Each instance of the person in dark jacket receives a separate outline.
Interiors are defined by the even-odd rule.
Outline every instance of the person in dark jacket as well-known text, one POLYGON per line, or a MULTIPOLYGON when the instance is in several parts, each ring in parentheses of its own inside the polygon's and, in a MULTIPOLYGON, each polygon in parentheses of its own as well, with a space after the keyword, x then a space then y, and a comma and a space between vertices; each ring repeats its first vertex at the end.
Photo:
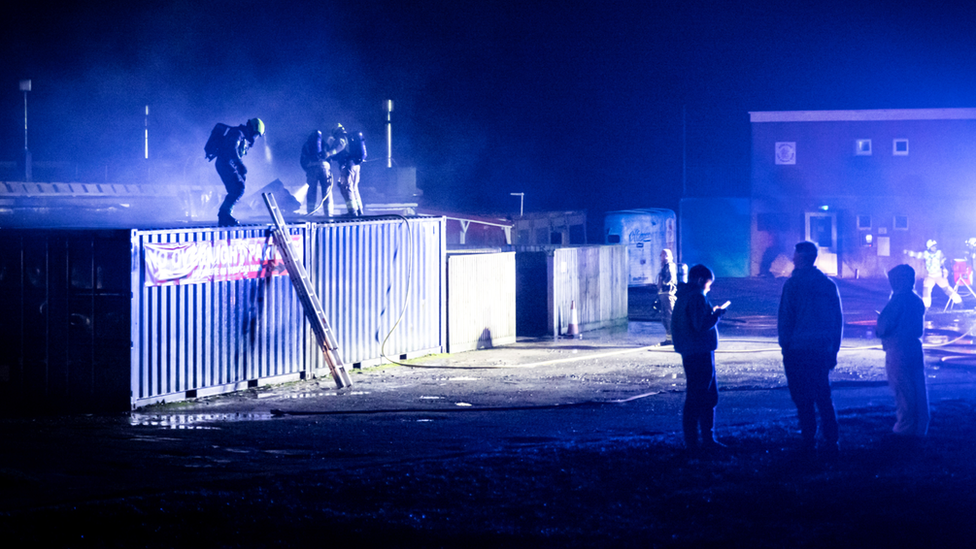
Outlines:
POLYGON ((678 284, 677 297, 672 318, 672 332, 674 348, 681 356, 686 379, 686 394, 682 422, 686 449, 693 451, 701 448, 712 449, 724 446, 714 438, 714 410, 718 400, 718 392, 714 358, 714 353, 718 345, 718 332, 716 326, 725 309, 721 307, 712 306, 706 296, 714 279, 713 273, 706 266, 699 264, 692 267, 689 272, 689 283, 678 284), (702 439, 699 443, 699 430, 702 439))
POLYGON ((243 163, 242 159, 246 154, 249 147, 253 146, 256 137, 264 135, 265 126, 262 120, 258 118, 252 118, 244 124, 234 127, 228 127, 223 134, 216 155, 215 167, 225 187, 227 194, 218 211, 218 226, 236 226, 240 224, 232 215, 233 208, 244 194, 247 169, 243 163))
POLYGON ((332 216, 334 200, 332 192, 333 188, 333 179, 330 168, 329 158, 335 153, 331 150, 327 150, 321 131, 316 130, 308 138, 302 148, 300 162, 306 173, 306 181, 308 185, 307 196, 307 214, 311 215, 319 208, 318 195, 318 190, 321 186, 324 206, 324 216, 332 216))
POLYGON ((902 264, 890 269, 888 276, 892 291, 891 298, 878 317, 876 331, 885 352, 885 368, 889 384, 894 392, 896 407, 896 422, 893 428, 894 434, 906 437, 919 438, 926 436, 929 423, 929 412, 924 365, 924 358, 921 340, 924 328, 924 316, 926 307, 922 299, 914 291, 915 271, 911 266, 902 264))
POLYGON ((677 265, 673 260, 673 255, 670 249, 665 248, 661 250, 660 259, 661 267, 658 276, 657 282, 658 296, 661 307, 662 321, 665 331, 665 340, 661 342, 661 346, 672 345, 673 341, 671 328, 672 322, 672 315, 676 299, 679 278, 677 265))
POLYGON ((363 203, 358 189, 360 177, 360 167, 366 157, 366 151, 362 133, 358 132, 348 133, 340 123, 334 130, 328 141, 328 146, 333 148, 335 152, 332 159, 337 165, 337 169, 339 188, 345 202, 348 216, 363 216, 363 203))
POLYGON ((782 352, 785 372, 791 397, 797 408, 804 452, 813 452, 816 448, 817 421, 815 411, 819 410, 822 434, 825 441, 824 451, 830 456, 838 452, 838 426, 830 390, 829 373, 836 365, 842 338, 843 320, 840 297, 835 283, 814 265, 818 254, 817 244, 806 241, 796 244, 793 261, 795 268, 783 287, 778 315, 778 337, 782 352))

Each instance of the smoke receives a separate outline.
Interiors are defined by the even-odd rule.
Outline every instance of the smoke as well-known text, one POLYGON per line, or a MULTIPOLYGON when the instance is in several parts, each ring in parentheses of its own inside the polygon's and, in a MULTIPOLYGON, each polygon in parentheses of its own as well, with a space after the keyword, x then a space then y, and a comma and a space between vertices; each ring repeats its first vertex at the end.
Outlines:
POLYGON ((202 148, 214 123, 240 124, 253 116, 264 119, 268 134, 247 159, 250 187, 257 188, 277 178, 292 190, 304 184, 298 157, 301 144, 313 129, 329 130, 337 122, 365 134, 371 158, 380 159, 385 151, 385 99, 393 99, 393 157, 397 166, 415 167, 425 197, 441 208, 514 212, 513 192, 526 192, 526 209, 622 209, 630 207, 675 207, 682 192, 682 106, 688 106, 688 172, 705 174, 699 194, 747 192, 748 110, 787 110, 966 106, 975 75, 963 12, 934 15, 898 8, 877 12, 853 5, 831 6, 829 2, 789 10, 736 4, 723 7, 624 2, 611 6, 573 1, 559 9, 522 3, 465 4, 436 0, 280 4, 264 0, 160 0, 66 4, 39 0, 12 6, 0 25, 5 78, 0 79, 0 160, 12 161, 23 152, 23 98, 14 85, 19 78, 31 78, 34 88, 28 95, 29 141, 39 177, 148 182, 166 185, 209 185, 223 192, 212 166, 203 160, 202 148), (145 106, 149 105, 149 162, 144 159, 145 106))

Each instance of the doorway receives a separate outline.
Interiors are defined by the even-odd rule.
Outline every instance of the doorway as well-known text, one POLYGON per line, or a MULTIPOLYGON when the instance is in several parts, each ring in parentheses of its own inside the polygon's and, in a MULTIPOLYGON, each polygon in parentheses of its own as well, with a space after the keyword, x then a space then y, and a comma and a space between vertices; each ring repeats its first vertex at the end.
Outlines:
POLYGON ((819 249, 817 265, 826 275, 837 276, 838 272, 837 247, 837 222, 835 213, 817 212, 806 212, 805 217, 805 239, 816 243, 819 249))

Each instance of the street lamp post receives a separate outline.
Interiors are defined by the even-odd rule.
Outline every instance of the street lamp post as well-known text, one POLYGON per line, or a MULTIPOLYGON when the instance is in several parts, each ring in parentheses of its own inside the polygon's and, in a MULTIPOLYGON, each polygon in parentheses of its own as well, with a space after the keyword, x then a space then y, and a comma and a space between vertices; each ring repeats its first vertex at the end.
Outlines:
POLYGON ((511 196, 519 196, 520 198, 520 216, 521 218, 524 214, 524 192, 520 192, 522 193, 510 193, 511 196))
POLYGON ((25 144, 23 153, 24 163, 24 172, 25 182, 29 182, 32 181, 32 163, 31 154, 28 147, 28 139, 27 96, 27 92, 31 91, 31 80, 29 79, 19 81, 19 88, 24 94, 24 132, 25 144))
POLYGON ((387 113, 386 128, 387 154, 387 168, 392 168, 393 164, 392 155, 392 126, 391 115, 393 108, 393 100, 384 100, 384 107, 387 113))

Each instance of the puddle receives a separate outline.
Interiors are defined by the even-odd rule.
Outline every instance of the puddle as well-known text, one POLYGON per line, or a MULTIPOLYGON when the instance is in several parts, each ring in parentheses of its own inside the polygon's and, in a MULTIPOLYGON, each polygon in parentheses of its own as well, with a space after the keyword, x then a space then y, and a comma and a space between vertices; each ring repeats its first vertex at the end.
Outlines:
POLYGON ((212 424, 219 423, 250 421, 267 421, 275 418, 270 412, 226 413, 184 414, 150 414, 134 412, 130 414, 129 421, 131 426, 149 426, 167 429, 187 430, 194 429, 213 429, 220 428, 212 424))

